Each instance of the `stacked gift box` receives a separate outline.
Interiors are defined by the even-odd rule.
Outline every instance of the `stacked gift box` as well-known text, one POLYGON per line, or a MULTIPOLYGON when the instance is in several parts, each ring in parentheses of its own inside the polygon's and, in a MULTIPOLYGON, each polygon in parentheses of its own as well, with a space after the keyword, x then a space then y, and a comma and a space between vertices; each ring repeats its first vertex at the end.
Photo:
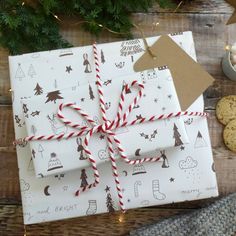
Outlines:
MULTIPOLYGON (((11 83, 13 92, 13 103, 15 130, 17 140, 27 137, 56 137, 49 140, 35 139, 25 140, 17 145, 17 151, 24 217, 25 224, 29 224, 114 211, 121 209, 117 192, 107 138, 109 129, 101 124, 104 122, 100 108, 101 104, 98 88, 94 48, 90 46, 26 54, 9 58, 10 66, 11 83), (94 171, 85 149, 90 151, 100 177, 99 182, 96 186, 80 193, 78 197, 74 193, 79 189, 84 189, 94 182, 94 171), (87 147, 85 143, 86 132, 82 135, 72 136, 71 133, 79 132, 78 126, 86 127, 87 131, 95 127, 100 127, 99 132, 94 132, 87 147), (73 104, 60 112, 65 116, 64 120, 58 117, 60 103, 67 104, 73 104), (91 119, 86 119, 75 109, 70 107, 80 107, 91 119), (68 124, 65 119, 77 124, 76 128, 68 124), (63 136, 71 138, 57 138, 63 136)), ((137 72, 133 70, 135 62, 139 60, 146 51, 142 39, 96 45, 96 49, 99 65, 101 84, 104 94, 104 109, 110 125, 117 117, 118 105, 121 99, 121 94, 124 94, 123 112, 129 111, 129 106, 138 95, 140 90, 129 85, 134 81, 144 86, 140 100, 133 106, 126 122, 136 121, 135 125, 126 125, 117 127, 112 130, 115 134, 124 152, 120 152, 117 143, 113 142, 113 150, 125 208, 128 209, 218 196, 217 184, 213 166, 212 152, 206 117, 198 114, 203 114, 203 99, 200 95, 188 108, 189 113, 183 113, 177 116, 168 116, 168 114, 180 114, 182 107, 174 77, 171 69, 168 64, 160 67, 155 67, 137 72), (153 116, 159 117, 166 114, 163 119, 146 122, 140 121, 153 116), (156 162, 133 162, 144 158, 157 158, 156 162), (134 164, 129 164, 121 157, 123 153, 134 164)), ((192 58, 196 60, 193 40, 191 32, 170 35, 171 39, 177 44, 192 58)), ((152 45, 160 38, 158 37, 147 38, 148 44, 152 45)))

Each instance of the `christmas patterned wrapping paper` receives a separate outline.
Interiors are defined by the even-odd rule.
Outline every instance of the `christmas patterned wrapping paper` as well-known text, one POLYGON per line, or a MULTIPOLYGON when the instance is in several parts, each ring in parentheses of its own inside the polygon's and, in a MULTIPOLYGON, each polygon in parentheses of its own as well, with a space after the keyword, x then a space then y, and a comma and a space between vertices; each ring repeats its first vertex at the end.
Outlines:
MULTIPOLYGON (((97 86, 95 83, 91 83, 60 90, 52 91, 27 99, 22 99, 22 104, 28 136, 35 135, 68 134, 77 130, 65 125, 58 119, 56 114, 60 103, 74 103, 79 106, 100 125, 102 122, 97 86)), ((141 83, 145 80, 145 87, 143 91, 144 95, 140 100, 128 117, 128 121, 132 121, 136 119, 148 118, 154 115, 168 114, 172 112, 178 112, 181 110, 170 71, 166 67, 153 69, 151 77, 147 75, 150 72, 146 71, 116 78, 109 78, 109 83, 103 86, 106 105, 106 114, 108 120, 114 120, 118 110, 118 104, 121 92, 124 84, 131 84, 135 79, 141 83)), ((160 150, 172 147, 181 148, 182 145, 188 142, 183 117, 175 117, 165 120, 158 120, 120 128, 114 130, 127 156, 132 159, 142 154, 142 156, 158 155, 160 150)), ((30 144, 36 176, 40 177, 72 170, 80 168, 85 168, 91 165, 88 160, 83 147, 84 140, 84 136, 61 140, 39 141, 31 141, 30 144)), ((88 145, 98 165, 103 163, 109 159, 107 142, 103 133, 98 133, 93 135, 92 139, 88 145)), ((77 113, 65 109, 64 113, 70 120, 75 121, 83 126, 89 126, 88 122, 77 113)), ((129 89, 125 95, 124 112, 138 93, 137 89, 129 89)), ((53 66, 55 69, 61 66, 61 62, 53 66)), ((34 82, 39 85, 41 76, 34 82)), ((78 75, 82 81, 83 80, 83 72, 78 75)), ((116 158, 120 158, 117 152, 116 158)), ((45 71, 46 67, 41 69, 45 71)), ((111 70, 109 74, 113 74, 111 70)))
MULTIPOLYGON (((171 148, 161 151, 162 162, 148 163, 132 166, 118 160, 117 164, 124 198, 124 202, 127 209, 207 198, 217 196, 218 192, 210 140, 206 118, 196 117, 183 117, 190 144, 183 145, 181 149, 171 148)), ((85 186, 93 181, 93 173, 91 168, 71 171, 42 178, 36 178, 33 167, 32 156, 29 144, 26 143, 17 148, 17 153, 24 219, 24 224, 29 224, 114 211, 119 210, 118 199, 111 168, 110 162, 106 162, 98 167, 101 174, 100 184, 96 187, 75 197, 74 193, 81 186, 85 186)), ((83 68, 90 83, 95 80, 91 71, 94 71, 93 60, 88 58, 89 47, 83 47, 84 53, 77 61, 72 63, 70 56, 74 55, 78 49, 76 48, 28 54, 9 58, 11 80, 15 130, 16 138, 27 136, 25 125, 24 116, 20 99, 30 97, 37 93, 33 89, 48 91, 73 86, 82 82, 77 74, 81 72, 77 69, 77 63, 83 68), (50 73, 41 78, 39 86, 35 83, 38 72, 34 66, 38 63, 50 64, 57 58, 64 57, 64 65, 55 73, 53 65, 50 69, 50 73), (52 55, 50 60, 45 58, 49 53, 52 55), (65 75, 65 70, 70 72, 65 75)), ((144 47, 142 39, 98 45, 101 58, 101 77, 109 79, 111 74, 106 74, 107 68, 113 68, 113 77, 125 76, 133 73, 132 65, 144 52, 144 47), (133 45, 133 47, 124 47, 128 45, 133 45)), ((169 36, 178 44, 191 56, 196 59, 193 40, 191 31, 169 36)), ((203 111, 203 100, 201 95, 187 110, 198 111, 203 111)), ((148 44, 153 44, 159 37, 147 38, 148 44)), ((36 151, 38 156, 45 151, 41 148, 36 151)), ((142 149, 137 152, 142 154, 142 149)))

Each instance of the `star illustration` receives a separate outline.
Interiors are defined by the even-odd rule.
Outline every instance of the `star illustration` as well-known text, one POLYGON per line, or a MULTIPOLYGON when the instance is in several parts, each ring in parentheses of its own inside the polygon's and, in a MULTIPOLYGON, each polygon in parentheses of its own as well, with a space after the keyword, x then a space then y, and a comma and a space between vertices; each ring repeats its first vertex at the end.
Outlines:
POLYGON ((123 192, 125 192, 125 189, 123 188, 120 190, 123 192))
POLYGON ((35 117, 33 116, 36 116, 40 114, 40 111, 34 111, 36 112, 32 112, 31 115, 31 116, 35 117))
POLYGON ((164 107, 162 107, 162 110, 165 111, 167 109, 164 107))
POLYGON ((181 146, 180 149, 182 151, 186 148, 183 146, 181 146))
POLYGON ((85 98, 81 98, 81 102, 84 102, 85 100, 85 98))
POLYGON ((155 97, 154 102, 157 103, 158 101, 157 97, 156 99, 155 97))
POLYGON ((70 66, 66 66, 66 72, 70 73, 72 71, 72 67, 70 66))
POLYGON ((131 202, 131 200, 129 199, 127 199, 127 202, 131 202))
POLYGON ((105 138, 105 135, 100 135, 100 137, 99 137, 101 140, 105 138))
POLYGON ((168 180, 171 182, 174 182, 175 179, 172 177, 168 180))
POLYGON ((227 25, 231 24, 236 23, 236 0, 226 0, 226 2, 227 2, 235 8, 234 12, 230 18, 229 19, 227 23, 227 25))
POLYGON ((171 99, 172 97, 171 93, 170 95, 169 93, 168 98, 171 99))
POLYGON ((146 97, 146 94, 143 94, 143 97, 146 97))
POLYGON ((110 187, 108 186, 106 186, 105 191, 108 192, 110 191, 110 187))
POLYGON ((159 85, 156 87, 159 89, 163 88, 159 85))

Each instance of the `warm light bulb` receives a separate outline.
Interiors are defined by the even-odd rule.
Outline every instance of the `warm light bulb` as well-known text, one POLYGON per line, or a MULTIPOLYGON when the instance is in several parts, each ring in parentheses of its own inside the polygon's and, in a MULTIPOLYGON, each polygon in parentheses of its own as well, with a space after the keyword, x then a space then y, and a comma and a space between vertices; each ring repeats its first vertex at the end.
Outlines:
POLYGON ((226 51, 230 51, 231 48, 230 45, 226 45, 225 48, 226 51))
POLYGON ((124 217, 125 216, 121 215, 119 217, 119 221, 121 224, 124 220, 124 217))

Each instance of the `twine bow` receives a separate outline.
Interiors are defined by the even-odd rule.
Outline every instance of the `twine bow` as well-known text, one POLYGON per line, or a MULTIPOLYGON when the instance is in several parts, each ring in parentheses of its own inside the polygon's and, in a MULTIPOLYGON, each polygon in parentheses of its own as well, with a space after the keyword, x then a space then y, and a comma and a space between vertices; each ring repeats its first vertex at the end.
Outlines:
POLYGON ((21 144, 24 142, 40 140, 55 140, 68 139, 74 137, 78 137, 85 135, 83 148, 88 157, 89 162, 91 163, 94 174, 94 182, 84 187, 80 187, 76 192, 75 195, 79 197, 80 193, 97 186, 100 181, 100 176, 96 162, 89 148, 89 139, 96 133, 103 133, 106 137, 108 145, 109 157, 111 163, 120 205, 122 211, 125 212, 125 206, 123 200, 123 194, 121 189, 117 167, 115 159, 115 154, 114 147, 116 147, 121 158, 127 163, 133 165, 145 162, 155 162, 160 160, 162 156, 154 157, 148 157, 132 160, 128 158, 120 142, 115 133, 116 129, 119 128, 152 121, 167 119, 173 117, 186 116, 207 116, 207 113, 203 112, 195 112, 181 111, 173 113, 165 114, 138 119, 131 121, 127 121, 127 119, 134 108, 138 103, 143 94, 144 85, 135 80, 128 84, 125 85, 121 93, 116 116, 114 120, 110 121, 107 119, 103 91, 102 83, 100 75, 99 63, 96 44, 93 44, 93 51, 95 60, 96 78, 96 82, 99 96, 100 108, 103 122, 102 124, 98 124, 85 112, 78 106, 73 103, 63 103, 59 105, 57 114, 59 119, 66 125, 79 130, 65 134, 56 135, 52 134, 52 135, 29 136, 15 141, 14 144, 21 144), (62 112, 64 108, 69 108, 78 112, 84 119, 88 121, 91 126, 83 126, 66 118, 62 112), (125 111, 124 110, 124 105, 126 94, 132 88, 138 89, 137 95, 125 111))

